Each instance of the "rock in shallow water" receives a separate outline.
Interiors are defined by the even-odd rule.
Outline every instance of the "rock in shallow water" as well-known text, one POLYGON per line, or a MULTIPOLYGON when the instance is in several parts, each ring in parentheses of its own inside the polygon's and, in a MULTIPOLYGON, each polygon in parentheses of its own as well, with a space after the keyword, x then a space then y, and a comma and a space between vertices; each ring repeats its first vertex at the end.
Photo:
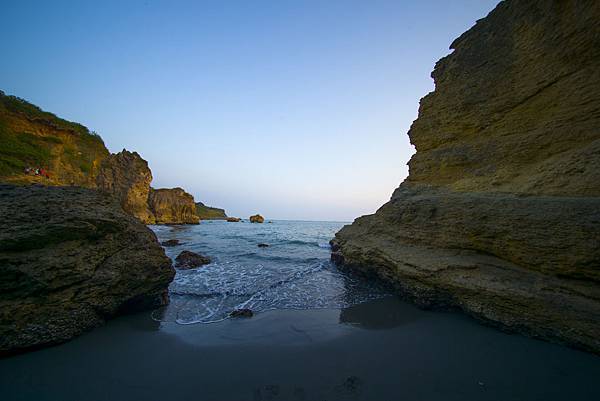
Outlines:
POLYGON ((174 270, 152 231, 135 218, 124 212, 115 199, 94 190, 72 187, 46 187, 36 186, 20 187, 0 185, 0 319, 0 354, 16 352, 66 341, 118 314, 156 307, 168 302, 167 288, 174 276, 174 270))
POLYGON ((177 246, 181 244, 179 240, 175 239, 171 239, 161 242, 161 245, 165 247, 170 247, 177 246))
POLYGON ((264 217, 259 214, 257 214, 249 217, 249 221, 252 223, 264 223, 264 217))
POLYGON ((202 255, 187 250, 182 252, 175 258, 175 267, 179 269, 190 269, 198 267, 210 263, 211 259, 202 255))
POLYGON ((457 307, 478 318, 515 331, 600 353, 600 144, 600 3, 591 1, 556 3, 542 0, 520 1, 502 1, 496 9, 453 43, 454 52, 437 63, 433 74, 437 89, 421 100, 419 116, 408 133, 417 151, 411 159, 409 177, 374 215, 361 217, 338 233, 332 247, 332 260, 353 269, 378 276, 395 284, 400 292, 420 305, 431 307, 457 307))
POLYGON ((230 314, 231 317, 237 318, 241 317, 246 318, 253 317, 254 314, 252 310, 247 308, 240 308, 242 309, 237 309, 233 310, 230 314))

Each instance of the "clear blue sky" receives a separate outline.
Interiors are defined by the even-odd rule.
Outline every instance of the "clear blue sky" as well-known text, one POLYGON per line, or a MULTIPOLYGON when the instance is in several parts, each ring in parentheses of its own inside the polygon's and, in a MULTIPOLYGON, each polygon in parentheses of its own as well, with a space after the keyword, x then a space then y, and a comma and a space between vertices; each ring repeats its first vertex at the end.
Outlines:
POLYGON ((66 119, 80 122, 99 133, 113 153, 125 148, 139 152, 151 165, 155 187, 181 186, 207 204, 226 208, 229 214, 243 217, 258 212, 271 219, 349 220, 376 210, 407 175, 406 163, 414 151, 405 133, 417 115, 419 99, 434 88, 430 73, 437 59, 449 53, 450 42, 493 9, 498 0, 378 1, 283 1, 28 1, 1 1, 0 89, 26 99, 66 119))

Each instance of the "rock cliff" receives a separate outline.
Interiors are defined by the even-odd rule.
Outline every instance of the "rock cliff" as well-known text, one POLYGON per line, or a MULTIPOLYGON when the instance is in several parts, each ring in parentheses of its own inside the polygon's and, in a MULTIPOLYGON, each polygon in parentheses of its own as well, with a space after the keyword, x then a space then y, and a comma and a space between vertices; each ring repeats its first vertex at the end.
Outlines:
POLYGON ((125 213, 114 198, 94 190, 76 187, 57 187, 0 185, 0 311, 0 355, 63 342, 119 314, 158 306, 168 301, 167 288, 174 275, 174 270, 152 232, 137 219, 125 213))
POLYGON ((229 217, 226 214, 224 209, 216 208, 207 206, 201 202, 196 202, 196 213, 201 220, 225 220, 229 217))
MULTIPOLYGON (((196 206, 190 212, 188 203, 183 207, 185 197, 177 195, 179 190, 174 188, 172 196, 159 196, 161 218, 155 219, 148 204, 152 174, 147 162, 137 153, 124 150, 116 154, 110 154, 100 137, 82 125, 62 119, 20 98, 6 95, 0 90, 0 182, 18 184, 38 184, 54 186, 77 186, 100 189, 116 197, 125 211, 147 224, 180 224, 198 221, 194 218, 196 206), (169 199, 176 201, 175 205, 167 206, 169 199)), ((219 213, 220 209, 209 208, 209 213, 219 213)))
POLYGON ((98 176, 96 178, 96 183, 99 189, 115 195, 119 200, 124 210, 128 213, 136 217, 146 224, 151 224, 155 222, 154 215, 149 211, 148 200, 152 175, 147 163, 137 152, 130 152, 124 149, 123 151, 116 154, 112 154, 103 160, 98 176))
POLYGON ((410 175, 374 215, 364 216, 335 234, 332 259, 351 269, 378 276, 394 284, 405 297, 425 307, 458 308, 486 322, 510 330, 600 353, 600 152, 600 23, 600 3, 593 1, 566 1, 562 2, 513 0, 504 2, 451 44, 452 53, 438 62, 432 74, 436 89, 421 100, 419 115, 408 133, 417 153, 409 160, 410 175))
POLYGON ((182 188, 173 188, 171 189, 151 189, 148 200, 150 209, 154 216, 156 224, 199 224, 199 218, 196 213, 196 207, 193 196, 184 191, 182 188))

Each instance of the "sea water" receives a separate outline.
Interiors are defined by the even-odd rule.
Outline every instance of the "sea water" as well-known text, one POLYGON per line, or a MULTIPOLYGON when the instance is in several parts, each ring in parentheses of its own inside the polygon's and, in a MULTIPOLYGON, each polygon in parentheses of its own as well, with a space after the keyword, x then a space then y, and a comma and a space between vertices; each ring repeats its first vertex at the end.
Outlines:
POLYGON ((177 271, 175 278, 170 286, 170 305, 155 312, 153 316, 156 320, 185 324, 218 322, 228 318, 232 310, 249 307, 255 313, 276 309, 345 308, 371 300, 385 297, 390 294, 380 285, 339 270, 329 261, 330 253, 329 241, 345 223, 339 222, 275 221, 260 224, 245 222, 236 223, 217 220, 210 220, 197 225, 165 226, 150 226, 160 241, 175 239, 181 241, 179 246, 165 248, 167 255, 173 259, 183 250, 189 250, 211 258, 211 263, 194 269, 177 271), (269 247, 258 247, 265 243, 269 247))

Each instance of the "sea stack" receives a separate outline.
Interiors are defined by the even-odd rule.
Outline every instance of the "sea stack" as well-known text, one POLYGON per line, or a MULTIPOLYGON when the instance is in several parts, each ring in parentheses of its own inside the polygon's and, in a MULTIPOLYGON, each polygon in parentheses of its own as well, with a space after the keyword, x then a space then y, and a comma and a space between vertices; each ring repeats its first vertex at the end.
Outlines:
POLYGON ((249 217, 249 221, 252 223, 264 223, 264 217, 259 214, 257 214, 249 217))
POLYGON ((422 98, 418 117, 408 134, 417 151, 410 161, 410 175, 374 215, 364 216, 335 234, 333 260, 349 269, 378 276, 394 284, 403 296, 425 307, 458 308, 479 319, 510 330, 600 353, 600 166, 600 3, 592 1, 566 2, 509 0, 501 2, 492 12, 451 44, 452 53, 438 62, 434 70, 435 91, 422 98))
POLYGON ((167 288, 175 273, 170 261, 159 244, 154 233, 136 218, 124 212, 116 198, 95 190, 76 187, 57 187, 0 185, 0 328, 0 355, 24 351, 66 341, 116 315, 157 307, 168 302, 167 288))

